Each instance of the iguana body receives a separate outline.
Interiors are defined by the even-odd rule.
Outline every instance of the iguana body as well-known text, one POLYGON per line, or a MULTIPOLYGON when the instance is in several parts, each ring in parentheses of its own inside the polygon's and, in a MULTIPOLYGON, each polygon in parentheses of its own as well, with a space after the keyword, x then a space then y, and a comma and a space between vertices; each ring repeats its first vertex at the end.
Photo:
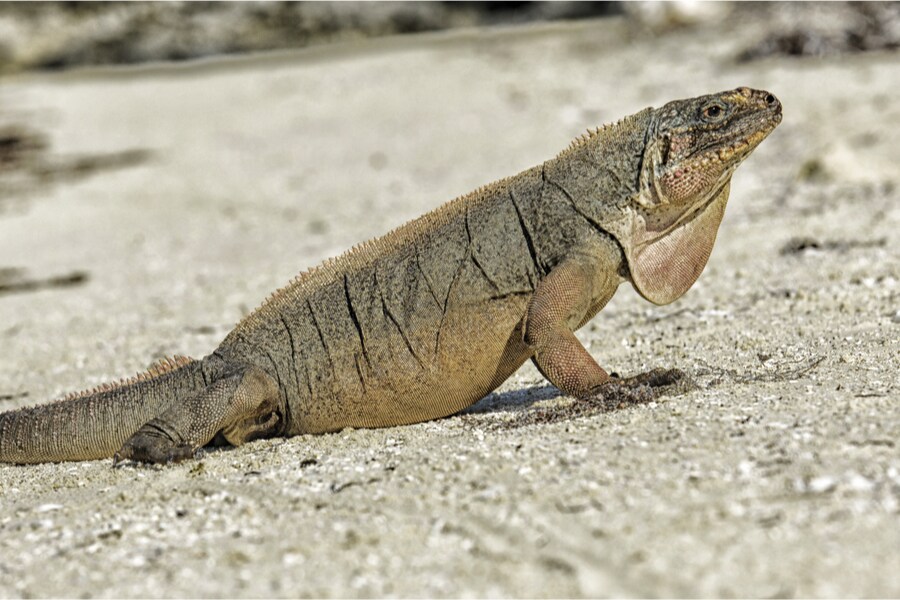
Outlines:
POLYGON ((697 279, 712 249, 734 169, 781 120, 781 105, 770 93, 742 88, 645 110, 581 138, 553 160, 473 192, 297 277, 236 326, 213 354, 201 360, 173 359, 136 378, 65 398, 55 403, 0 414, 0 461, 22 463, 110 457, 160 463, 189 457, 197 448, 216 440, 239 444, 254 438, 407 424, 450 415, 474 403, 498 386, 529 358, 563 392, 580 397, 654 381, 654 377, 612 381, 572 334, 605 305, 622 281, 631 281, 643 297, 660 304, 677 299, 697 279))

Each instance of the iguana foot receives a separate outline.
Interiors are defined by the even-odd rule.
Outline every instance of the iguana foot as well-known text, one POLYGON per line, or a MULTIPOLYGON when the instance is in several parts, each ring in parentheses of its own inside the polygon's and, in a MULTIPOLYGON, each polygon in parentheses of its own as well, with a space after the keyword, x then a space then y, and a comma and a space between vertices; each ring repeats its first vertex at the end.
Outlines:
POLYGON ((154 431, 155 423, 151 421, 126 441, 120 450, 113 457, 113 466, 123 461, 130 460, 137 462, 160 464, 175 463, 191 458, 195 455, 196 449, 190 444, 177 442, 163 431, 154 431))
POLYGON ((193 457, 196 451, 214 439, 222 439, 235 446, 251 440, 277 435, 283 428, 281 400, 277 383, 261 369, 251 366, 239 368, 211 384, 205 390, 170 408, 158 417, 146 423, 126 441, 114 457, 114 465, 124 460, 161 464, 182 461, 193 457))
POLYGON ((611 377, 608 381, 594 388, 580 399, 599 404, 606 410, 615 410, 631 404, 639 404, 652 401, 665 394, 678 390, 682 390, 688 385, 690 380, 681 370, 656 368, 650 371, 628 378, 611 377))

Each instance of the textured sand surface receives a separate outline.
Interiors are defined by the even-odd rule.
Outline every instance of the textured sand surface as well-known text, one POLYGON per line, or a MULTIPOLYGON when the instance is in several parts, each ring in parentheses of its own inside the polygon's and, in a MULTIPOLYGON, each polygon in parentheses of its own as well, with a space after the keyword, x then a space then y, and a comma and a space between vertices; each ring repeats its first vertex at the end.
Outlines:
POLYGON ((731 59, 754 30, 689 31, 626 44, 626 28, 614 21, 442 34, 176 67, 84 71, 4 79, 0 94, 6 113, 47 136, 44 168, 0 200, 0 410, 35 403, 144 369, 157 357, 179 353, 197 356, 210 352, 235 322, 296 272, 489 181, 517 172, 554 155, 584 129, 672 99, 745 85, 771 90, 783 101, 785 121, 736 174, 729 209, 710 263, 694 289, 671 306, 654 307, 623 286, 609 307, 578 334, 601 363, 625 375, 656 366, 678 366, 695 376, 700 389, 665 401, 618 412, 521 425, 532 411, 552 416, 572 406, 529 365, 465 415, 410 427, 261 441, 168 468, 110 468, 110 461, 18 467, 0 464, 0 596, 102 597, 241 596, 900 596, 900 166, 898 160, 900 62, 896 54, 870 53, 830 60, 774 58, 739 65, 731 59))

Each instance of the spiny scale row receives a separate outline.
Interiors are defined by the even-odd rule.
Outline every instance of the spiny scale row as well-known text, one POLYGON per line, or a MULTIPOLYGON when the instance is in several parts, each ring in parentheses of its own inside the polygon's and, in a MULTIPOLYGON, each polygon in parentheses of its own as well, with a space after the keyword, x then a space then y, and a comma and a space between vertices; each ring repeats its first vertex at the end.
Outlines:
POLYGON ((382 250, 389 252, 399 246, 411 234, 414 238, 414 242, 436 226, 444 224, 451 217, 453 208, 458 204, 487 194, 497 189, 503 190, 512 177, 508 177, 480 187, 438 207, 434 210, 408 222, 383 235, 357 244, 338 256, 325 259, 322 263, 299 273, 288 284, 269 295, 261 305, 247 316, 242 322, 250 321, 261 312, 290 292, 303 290, 310 285, 316 285, 310 280, 316 276, 334 276, 345 271, 339 268, 347 263, 351 267, 358 266, 366 259, 382 250))
POLYGON ((598 135, 603 131, 613 128, 621 124, 626 119, 622 119, 611 124, 607 124, 590 129, 573 140, 569 145, 560 155, 564 154, 582 146, 589 141, 598 135))
POLYGON ((192 358, 179 355, 164 358, 154 364, 146 371, 137 373, 136 375, 113 382, 109 382, 98 385, 91 389, 67 394, 62 400, 65 401, 91 396, 97 394, 108 392, 152 379, 187 365, 194 361, 192 358))

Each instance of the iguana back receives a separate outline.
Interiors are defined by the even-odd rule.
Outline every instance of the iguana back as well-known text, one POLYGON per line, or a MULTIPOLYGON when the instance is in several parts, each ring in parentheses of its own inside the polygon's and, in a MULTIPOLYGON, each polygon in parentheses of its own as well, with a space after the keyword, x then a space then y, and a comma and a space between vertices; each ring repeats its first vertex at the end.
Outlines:
MULTIPOLYGON (((351 427, 379 427, 412 423, 453 414, 479 400, 506 380, 533 353, 523 339, 522 318, 537 285, 558 255, 564 254, 568 240, 551 240, 539 235, 546 226, 541 217, 548 212, 572 221, 570 244, 590 231, 559 192, 546 186, 540 166, 457 199, 384 236, 361 245, 298 278, 240 323, 216 352, 229 362, 243 361, 262 365, 275 377, 291 408, 290 433, 319 433, 351 427), (541 236, 545 243, 537 245, 534 236, 541 236)), ((615 274, 622 253, 611 238, 607 238, 608 255, 615 274)))

